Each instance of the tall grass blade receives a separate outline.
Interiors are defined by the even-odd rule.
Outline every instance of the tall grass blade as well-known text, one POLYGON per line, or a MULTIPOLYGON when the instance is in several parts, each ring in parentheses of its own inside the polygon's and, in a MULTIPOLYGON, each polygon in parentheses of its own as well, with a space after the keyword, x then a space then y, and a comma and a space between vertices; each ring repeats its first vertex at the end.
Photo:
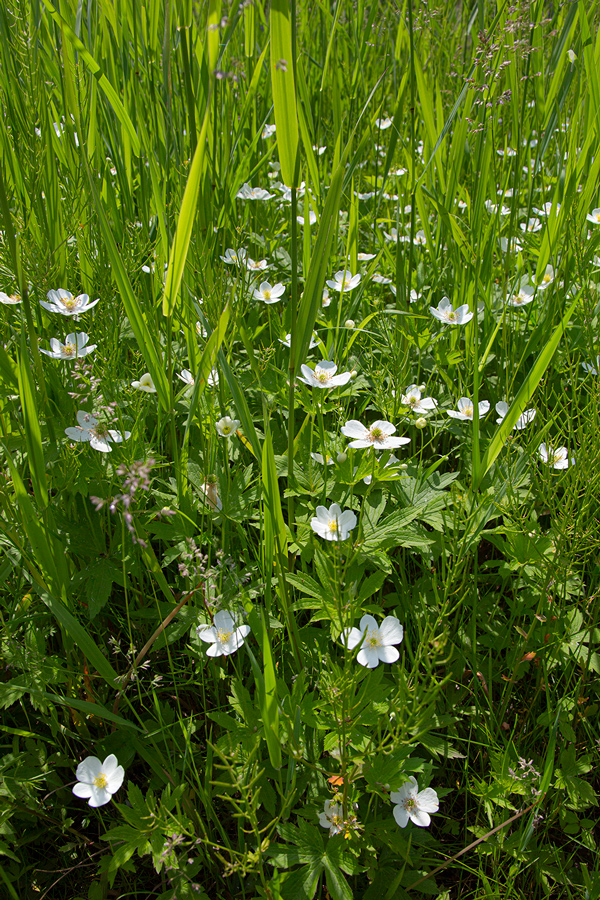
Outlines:
POLYGON ((282 180, 289 187, 297 187, 299 162, 298 147, 298 122, 297 118, 292 45, 292 29, 290 5, 289 0, 272 0, 270 17, 271 33, 271 78, 274 112, 277 134, 277 140, 282 180))

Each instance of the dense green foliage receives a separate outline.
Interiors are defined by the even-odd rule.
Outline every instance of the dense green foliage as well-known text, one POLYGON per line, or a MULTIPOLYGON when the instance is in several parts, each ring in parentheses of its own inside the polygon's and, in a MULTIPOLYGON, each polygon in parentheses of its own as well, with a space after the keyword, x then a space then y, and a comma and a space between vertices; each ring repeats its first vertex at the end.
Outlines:
POLYGON ((10 898, 350 899, 600 897, 596 839, 600 694, 598 409, 600 226, 600 45, 597 4, 455 4, 277 0, 236 4, 118 0, 9 2, 0 7, 0 374, 0 513, 2 649, 0 780, 0 885, 10 898), (79 763, 96 756, 109 774, 86 775, 79 763), (410 777, 429 792, 407 802, 410 777), (110 767, 111 754, 125 770, 123 785, 110 767))

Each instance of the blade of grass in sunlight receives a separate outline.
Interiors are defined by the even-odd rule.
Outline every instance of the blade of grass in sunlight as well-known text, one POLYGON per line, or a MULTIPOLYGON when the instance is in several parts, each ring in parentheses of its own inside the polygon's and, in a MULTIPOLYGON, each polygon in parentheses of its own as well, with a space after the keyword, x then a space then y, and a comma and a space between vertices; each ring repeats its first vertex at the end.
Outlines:
POLYGON ((573 314, 580 301, 578 296, 566 309, 560 323, 542 350, 509 408, 505 417, 493 436, 481 460, 479 478, 473 487, 478 488, 481 481, 489 470, 500 453, 506 442, 519 417, 525 409, 533 394, 548 368, 573 314))
POLYGON ((36 500, 42 509, 46 508, 48 504, 48 492, 46 478, 45 463, 39 419, 32 373, 28 358, 28 352, 24 332, 22 332, 17 372, 18 376, 19 394, 23 410, 25 435, 28 452, 28 463, 36 500))
MULTIPOLYGON (((28 687, 15 685, 11 685, 10 692, 19 691, 37 701, 42 701, 50 705, 58 705, 84 713, 86 717, 95 717, 101 720, 108 721, 125 729, 137 731, 143 731, 138 726, 118 715, 114 714, 99 703, 81 700, 74 697, 64 697, 55 693, 51 693, 28 687)), ((0 699, 2 695, 3 686, 0 686, 0 699)))
POLYGON ((275 122, 277 129, 277 141, 282 180, 289 187, 297 186, 299 160, 298 149, 298 125, 296 109, 296 93, 294 79, 294 64, 292 44, 292 26, 289 0, 272 0, 270 16, 271 36, 271 61, 270 68, 275 122))

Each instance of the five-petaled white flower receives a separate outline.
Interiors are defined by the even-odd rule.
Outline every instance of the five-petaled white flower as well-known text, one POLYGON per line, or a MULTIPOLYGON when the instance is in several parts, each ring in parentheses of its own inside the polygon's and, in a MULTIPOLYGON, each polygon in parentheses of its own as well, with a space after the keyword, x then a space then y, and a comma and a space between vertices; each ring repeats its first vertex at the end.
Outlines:
POLYGON ((248 183, 244 183, 242 187, 236 195, 236 199, 251 200, 264 200, 271 199, 274 195, 262 188, 258 187, 252 188, 248 183))
POLYGON ((266 124, 262 132, 261 136, 263 139, 267 139, 271 137, 275 134, 276 130, 276 124, 266 124))
POLYGON ((344 386, 351 378, 351 372, 345 372, 336 375, 337 365, 331 361, 323 360, 316 365, 314 371, 304 364, 301 367, 302 376, 298 376, 298 380, 310 386, 324 389, 339 386, 344 386))
POLYGON ((567 447, 563 447, 554 448, 550 445, 546 445, 546 443, 542 443, 539 448, 539 454, 540 458, 545 464, 549 465, 558 470, 567 468, 575 462, 574 458, 569 459, 567 447))
MULTIPOLYGON (((536 417, 536 410, 533 408, 524 411, 519 417, 512 429, 522 430, 536 417)), ((496 421, 499 425, 505 419, 509 406, 505 401, 499 401, 495 407, 498 417, 496 421)))
POLYGON ((156 389, 151 376, 150 373, 144 373, 138 381, 132 381, 131 386, 135 388, 144 392, 151 393, 156 393, 156 389))
POLYGON ((258 288, 253 291, 253 297, 258 300, 262 301, 267 304, 273 304, 279 301, 285 291, 283 284, 277 283, 273 286, 267 281, 263 281, 258 288))
POLYGON ((462 325, 467 323, 473 318, 473 314, 469 309, 468 305, 464 304, 460 306, 455 310, 447 297, 443 297, 437 308, 430 307, 429 310, 434 317, 446 324, 457 325, 462 325))
POLYGON ((89 339, 88 334, 82 333, 71 333, 67 335, 65 344, 54 338, 50 339, 51 350, 47 350, 40 348, 40 352, 54 359, 59 359, 64 360, 84 357, 93 351, 97 345, 86 346, 89 339))
POLYGON ((357 519, 355 513, 349 509, 342 511, 338 503, 333 503, 328 510, 325 506, 318 506, 316 510, 316 516, 311 519, 311 527, 316 534, 328 541, 346 540, 350 532, 357 525, 357 519))
POLYGON ((553 282, 555 278, 555 272, 553 267, 549 263, 546 268, 538 283, 536 279, 536 287, 540 290, 544 290, 548 288, 553 282))
POLYGON ((407 387, 405 393, 401 397, 401 401, 402 405, 410 407, 411 410, 416 413, 426 414, 437 408, 438 403, 436 399, 421 396, 421 391, 415 383, 407 387))
MULTIPOLYGON (((458 402, 458 410, 447 410, 447 414, 451 417, 463 421, 468 420, 473 421, 474 410, 473 403, 471 399, 467 397, 461 397, 458 402)), ((488 401, 480 401, 478 405, 479 417, 480 419, 489 411, 490 405, 488 401)))
POLYGON ((394 645, 402 643, 403 637, 403 627, 395 616, 386 616, 379 627, 372 615, 364 615, 361 619, 359 628, 344 629, 340 636, 340 641, 350 650, 360 646, 356 661, 361 665, 370 668, 376 668, 380 662, 392 663, 399 659, 399 652, 394 645))
POLYGON ((379 118, 375 120, 375 125, 381 130, 385 130, 392 126, 392 119, 388 117, 383 118, 379 118))
POLYGON ((378 420, 368 428, 356 420, 348 420, 341 429, 342 434, 353 439, 348 446, 352 448, 372 448, 379 450, 397 449, 401 446, 410 442, 410 438, 393 436, 397 427, 388 421, 378 420))
POLYGON ((251 258, 246 258, 246 267, 248 271, 265 271, 270 268, 270 266, 266 259, 256 261, 251 258))
POLYGON ((65 434, 72 440, 79 442, 85 442, 89 441, 92 448, 104 453, 111 452, 110 443, 120 443, 130 437, 131 433, 126 431, 122 434, 112 429, 108 429, 106 425, 100 422, 90 413, 80 410, 77 414, 78 425, 65 428, 65 434))
POLYGON ((332 836, 341 833, 344 829, 343 808, 341 804, 335 803, 327 799, 324 804, 324 811, 319 813, 319 823, 321 827, 329 829, 329 835, 332 836))
POLYGON ((99 302, 99 298, 90 303, 88 294, 81 294, 74 297, 70 291, 61 288, 57 290, 50 290, 47 294, 48 301, 40 301, 40 305, 52 312, 58 313, 65 316, 77 316, 86 312, 92 308, 99 302))
POLYGON ((534 288, 524 281, 517 291, 510 296, 507 301, 508 305, 518 307, 523 306, 533 301, 535 292, 534 288))
POLYGON ((354 289, 360 283, 361 279, 360 272, 353 276, 348 270, 341 270, 336 272, 332 280, 327 280, 326 283, 330 289, 339 291, 347 292, 354 289))
POLYGON ((390 793, 390 799, 395 805, 393 812, 397 824, 402 828, 406 827, 409 820, 419 827, 427 827, 431 823, 430 814, 439 811, 439 801, 436 791, 430 788, 418 792, 418 782, 414 776, 410 776, 409 780, 398 791, 390 793))
POLYGON ((242 248, 238 251, 236 251, 230 248, 226 248, 225 255, 220 257, 222 261, 229 265, 239 265, 246 262, 247 257, 247 251, 242 248))
POLYGON ((227 437, 236 432, 240 424, 240 420, 232 419, 228 416, 223 417, 215 423, 216 430, 220 436, 227 437))
POLYGON ((590 214, 587 214, 586 219, 594 224, 600 224, 600 208, 594 208, 590 214))
POLYGON ((249 626, 245 624, 236 627, 236 622, 230 613, 225 610, 220 610, 214 616, 212 626, 198 626, 197 635, 201 640, 211 644, 207 651, 207 656, 212 657, 231 655, 243 645, 245 639, 251 630, 249 626))
POLYGON ((89 806, 94 807, 99 807, 109 802, 112 796, 122 785, 124 778, 124 767, 118 764, 118 760, 114 754, 110 754, 103 762, 92 756, 88 757, 79 764, 76 771, 77 784, 73 788, 73 794, 79 798, 88 800, 89 806))
POLYGON ((190 371, 183 369, 177 376, 181 380, 188 386, 193 387, 195 383, 195 379, 190 371))
POLYGON ((0 292, 0 303, 7 305, 13 305, 21 303, 21 299, 20 295, 16 294, 8 295, 4 292, 0 292))

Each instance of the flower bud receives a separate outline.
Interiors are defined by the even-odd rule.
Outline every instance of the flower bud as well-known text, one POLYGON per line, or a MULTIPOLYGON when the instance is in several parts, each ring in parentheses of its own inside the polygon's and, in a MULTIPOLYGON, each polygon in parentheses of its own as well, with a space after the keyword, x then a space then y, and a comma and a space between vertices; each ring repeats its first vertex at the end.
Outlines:
POLYGON ((347 458, 347 453, 344 451, 340 451, 337 455, 336 459, 339 464, 341 464, 345 462, 347 458))
POLYGON ((424 429, 427 425, 427 421, 425 417, 419 417, 414 423, 416 427, 420 429, 424 429))

